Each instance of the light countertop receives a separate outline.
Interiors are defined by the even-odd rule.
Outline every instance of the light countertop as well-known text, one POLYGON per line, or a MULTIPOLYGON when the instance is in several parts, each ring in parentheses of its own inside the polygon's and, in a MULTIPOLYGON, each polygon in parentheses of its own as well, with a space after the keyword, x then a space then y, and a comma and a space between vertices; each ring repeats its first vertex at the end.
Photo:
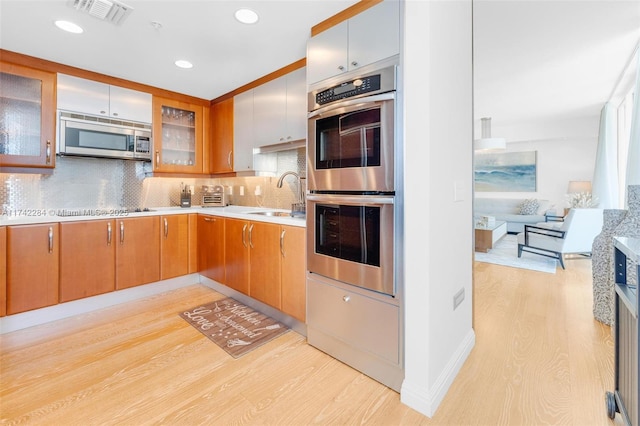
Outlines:
POLYGON ((7 226, 31 224, 71 222, 89 220, 114 219, 181 214, 201 214, 272 223, 302 227, 306 227, 306 219, 302 217, 274 216, 265 216, 251 213, 263 211, 271 211, 288 212, 288 210, 242 206, 211 207, 193 206, 189 208, 173 207, 151 207, 150 211, 136 212, 128 212, 123 209, 115 208, 93 209, 39 209, 5 210, 0 217, 0 226, 7 226))

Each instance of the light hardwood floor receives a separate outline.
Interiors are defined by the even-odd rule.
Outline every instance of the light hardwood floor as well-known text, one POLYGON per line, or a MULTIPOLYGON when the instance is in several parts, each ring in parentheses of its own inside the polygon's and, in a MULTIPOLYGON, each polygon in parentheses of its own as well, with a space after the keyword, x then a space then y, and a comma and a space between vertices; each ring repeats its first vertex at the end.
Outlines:
POLYGON ((547 424, 608 425, 603 394, 613 388, 613 343, 609 328, 594 320, 591 311, 591 264, 589 260, 567 261, 567 271, 558 270, 555 275, 480 263, 475 263, 475 313, 476 345, 432 420, 400 403, 398 394, 306 344, 304 337, 291 331, 236 361, 176 315, 180 311, 223 296, 203 286, 196 285, 147 299, 1 336, 0 424, 91 425, 146 425, 253 424, 304 425, 308 424, 435 425, 528 425, 547 424))

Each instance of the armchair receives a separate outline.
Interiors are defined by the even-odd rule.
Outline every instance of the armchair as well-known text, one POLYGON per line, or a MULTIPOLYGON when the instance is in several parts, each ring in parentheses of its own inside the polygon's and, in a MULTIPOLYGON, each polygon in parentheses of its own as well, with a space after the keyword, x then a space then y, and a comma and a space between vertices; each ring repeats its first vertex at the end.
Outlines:
POLYGON ((594 238, 601 232, 603 223, 603 209, 581 209, 571 209, 563 222, 547 222, 534 225, 525 225, 524 232, 517 234, 518 246, 518 257, 521 257, 523 251, 556 259, 564 270, 564 254, 579 254, 590 257, 594 238))

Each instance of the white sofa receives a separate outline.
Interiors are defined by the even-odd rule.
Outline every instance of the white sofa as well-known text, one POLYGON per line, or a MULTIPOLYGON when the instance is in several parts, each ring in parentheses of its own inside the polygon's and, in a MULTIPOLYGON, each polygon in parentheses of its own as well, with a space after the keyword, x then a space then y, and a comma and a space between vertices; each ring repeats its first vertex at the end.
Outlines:
POLYGON ((524 224, 535 224, 541 222, 545 222, 545 216, 550 206, 549 200, 538 200, 538 208, 535 214, 520 214, 520 207, 526 199, 490 198, 474 198, 474 217, 477 221, 483 216, 492 216, 498 221, 506 221, 507 225, 507 232, 516 234, 524 231, 524 224))

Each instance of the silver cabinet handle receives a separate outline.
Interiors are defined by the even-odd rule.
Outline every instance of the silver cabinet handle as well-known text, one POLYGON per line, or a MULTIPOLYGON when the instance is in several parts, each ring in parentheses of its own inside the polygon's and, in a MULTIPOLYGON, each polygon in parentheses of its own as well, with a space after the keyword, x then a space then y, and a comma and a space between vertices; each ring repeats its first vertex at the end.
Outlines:
POLYGON ((203 219, 207 222, 213 222, 216 220, 208 217, 206 217, 203 219))
POLYGON ((49 140, 47 140, 46 145, 46 164, 50 164, 51 160, 51 141, 49 140))
POLYGON ((351 64, 353 66, 357 66, 358 64, 358 62, 356 61, 352 61, 351 64))
POLYGON ((109 245, 110 247, 112 240, 112 227, 110 222, 108 222, 107 225, 107 245, 109 245))
POLYGON ((156 159, 155 163, 155 167, 158 168, 160 161, 159 151, 156 151, 156 156, 155 154, 156 159))
POLYGON ((342 297, 344 298, 342 298, 344 302, 348 303, 350 300, 350 296, 346 295, 344 296, 342 297))
POLYGON ((227 160, 229 168, 230 167, 232 167, 232 155, 233 151, 229 151, 228 156, 228 160, 227 160))
POLYGON ((341 65, 339 67, 338 65, 338 69, 341 71, 344 71, 345 67, 341 65))
POLYGON ((53 237, 54 239, 53 228, 51 227, 49 227, 48 234, 48 247, 49 253, 52 253, 53 251, 53 237))
POLYGON ((282 257, 285 257, 284 246, 284 237, 285 239, 286 230, 282 230, 280 238, 280 249, 282 257))
POLYGON ((255 224, 251 224, 249 228, 249 244, 251 248, 255 248, 254 247, 252 243, 252 232, 254 225, 255 224))
POLYGON ((166 218, 164 218, 164 235, 166 239, 168 236, 168 219, 166 218))
POLYGON ((121 222, 120 225, 120 243, 121 245, 124 244, 125 230, 124 222, 121 222))
POLYGON ((245 239, 245 232, 247 227, 247 223, 246 225, 245 223, 242 229, 242 242, 244 247, 246 248, 247 246, 245 239))

